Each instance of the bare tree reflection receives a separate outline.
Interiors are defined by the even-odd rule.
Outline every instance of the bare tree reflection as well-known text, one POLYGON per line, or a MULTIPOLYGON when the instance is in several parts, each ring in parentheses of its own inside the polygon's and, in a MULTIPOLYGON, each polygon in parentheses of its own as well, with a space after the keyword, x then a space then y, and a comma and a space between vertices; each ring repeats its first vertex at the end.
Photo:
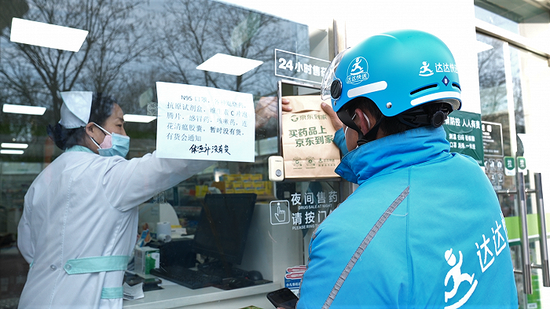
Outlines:
POLYGON ((492 46, 492 49, 478 53, 478 62, 480 94, 482 119, 486 121, 501 123, 503 129, 504 151, 505 155, 516 155, 511 153, 510 134, 510 120, 508 106, 509 102, 507 85, 507 78, 511 80, 513 102, 510 102, 514 108, 514 118, 516 133, 521 133, 525 132, 525 124, 521 86, 519 51, 515 48, 510 46, 508 54, 504 52, 504 42, 479 34, 478 33, 477 40, 492 46), (510 67, 511 75, 507 77, 506 70, 507 65, 510 67))
POLYGON ((477 39, 490 45, 494 48, 478 53, 478 67, 482 115, 488 115, 495 114, 498 112, 507 111, 506 80, 503 53, 503 46, 502 42, 485 36, 478 35, 477 39))
POLYGON ((178 0, 165 3, 165 14, 162 24, 161 43, 158 47, 158 55, 163 59, 163 68, 171 80, 183 83, 190 83, 237 91, 244 91, 259 96, 275 95, 276 91, 276 83, 273 77, 274 65, 274 58, 273 53, 275 48, 293 50, 308 45, 307 36, 307 28, 271 16, 233 7, 217 2, 205 0, 178 0), (252 71, 241 76, 234 76, 197 70, 195 68, 217 53, 223 53, 234 56, 263 61, 264 63, 252 71), (295 40, 299 32, 298 27, 302 27, 306 34, 302 42, 295 40))
MULTIPOLYGON (((3 48, 0 66, 0 75, 5 83, 1 91, 8 94, 9 98, 6 103, 46 106, 51 113, 48 119, 59 119, 59 110, 62 102, 59 92, 85 89, 100 92, 111 92, 117 85, 117 81, 123 68, 140 57, 147 47, 141 40, 145 32, 135 30, 143 27, 143 23, 132 12, 140 3, 140 1, 106 0, 80 1, 76 0, 32 0, 28 2, 30 8, 24 19, 88 30, 89 33, 80 51, 76 53, 23 44, 10 44, 8 48, 3 48)), ((5 42, 9 42, 9 31, 2 31, 2 37, 5 42)))
MULTIPOLYGON (((21 18, 90 31, 78 53, 9 42, 9 27, 2 30, 0 41, 1 50, 0 55, 0 97, 3 103, 42 106, 47 107, 45 117, 17 116, 0 114, 0 133, 10 135, 10 139, 28 141, 38 136, 45 137, 45 124, 57 121, 62 101, 59 92, 74 90, 88 90, 115 95, 126 113, 147 114, 147 110, 139 96, 154 89, 155 81, 163 81, 206 86, 251 93, 257 101, 261 96, 275 96, 277 88, 274 73, 274 52, 275 48, 303 54, 309 54, 308 30, 307 26, 211 0, 87 0, 27 0, 28 10, 21 18), (217 53, 221 53, 261 61, 262 65, 249 72, 239 76, 197 70, 196 67, 217 53)), ((0 13, 1 24, 11 24, 11 17, 0 13)), ((154 129, 148 128, 148 139, 154 129)), ((269 124, 274 128, 276 121, 269 124)))

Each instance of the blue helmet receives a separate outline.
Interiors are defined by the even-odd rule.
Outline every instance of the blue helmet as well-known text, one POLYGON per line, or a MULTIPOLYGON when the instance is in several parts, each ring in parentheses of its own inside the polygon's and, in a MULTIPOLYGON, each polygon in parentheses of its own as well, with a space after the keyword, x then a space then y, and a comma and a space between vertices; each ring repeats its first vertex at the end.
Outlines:
POLYGON ((453 111, 461 108, 461 91, 459 82, 458 71, 453 55, 447 46, 437 37, 425 32, 414 30, 399 30, 376 35, 368 38, 356 46, 348 49, 337 55, 327 70, 323 80, 321 94, 323 100, 331 99, 333 109, 338 112, 351 100, 358 97, 366 97, 375 103, 385 117, 391 117, 401 114, 417 106, 435 101, 449 103, 453 111))

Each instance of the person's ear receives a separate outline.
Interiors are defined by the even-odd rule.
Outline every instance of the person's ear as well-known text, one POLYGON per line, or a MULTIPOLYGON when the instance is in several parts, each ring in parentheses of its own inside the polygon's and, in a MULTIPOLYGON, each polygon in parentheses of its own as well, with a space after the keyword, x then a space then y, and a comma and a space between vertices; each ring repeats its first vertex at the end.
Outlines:
POLYGON ((91 122, 89 123, 85 126, 85 130, 87 134, 93 135, 94 133, 94 129, 96 129, 94 123, 91 122))

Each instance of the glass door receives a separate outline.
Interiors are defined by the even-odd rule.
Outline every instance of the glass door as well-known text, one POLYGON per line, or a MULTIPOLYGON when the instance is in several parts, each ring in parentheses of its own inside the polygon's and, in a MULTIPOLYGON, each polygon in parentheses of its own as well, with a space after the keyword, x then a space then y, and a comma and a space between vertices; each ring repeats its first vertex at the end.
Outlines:
POLYGON ((548 230, 546 230, 543 191, 550 192, 549 166, 546 162, 549 149, 543 141, 547 139, 545 133, 548 125, 543 116, 549 108, 550 102, 547 86, 550 82, 550 70, 546 59, 514 47, 504 41, 477 33, 477 40, 485 45, 485 50, 478 52, 478 58, 481 111, 485 137, 484 148, 486 173, 491 181, 500 201, 502 211, 505 217, 515 271, 518 291, 519 308, 550 308, 550 278, 548 272, 548 230))
POLYGON ((534 173, 532 179, 522 172, 518 172, 515 178, 516 184, 516 189, 510 190, 496 190, 502 205, 508 206, 513 203, 514 212, 505 218, 508 236, 512 254, 518 292, 519 308, 548 308, 549 304, 546 298, 550 284, 548 257, 548 245, 547 238, 539 235, 547 235, 546 221, 548 217, 545 213, 541 177, 541 173, 534 173))

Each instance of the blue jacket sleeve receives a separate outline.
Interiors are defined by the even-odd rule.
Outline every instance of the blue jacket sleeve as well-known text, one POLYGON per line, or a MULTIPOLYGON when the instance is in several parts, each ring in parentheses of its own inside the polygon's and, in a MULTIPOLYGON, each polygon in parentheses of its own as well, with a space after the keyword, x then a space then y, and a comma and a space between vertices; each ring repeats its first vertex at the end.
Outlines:
POLYGON ((345 136, 343 128, 341 128, 335 132, 334 138, 334 142, 338 147, 340 150, 342 154, 342 156, 346 155, 348 152, 348 151, 345 140, 345 136))

